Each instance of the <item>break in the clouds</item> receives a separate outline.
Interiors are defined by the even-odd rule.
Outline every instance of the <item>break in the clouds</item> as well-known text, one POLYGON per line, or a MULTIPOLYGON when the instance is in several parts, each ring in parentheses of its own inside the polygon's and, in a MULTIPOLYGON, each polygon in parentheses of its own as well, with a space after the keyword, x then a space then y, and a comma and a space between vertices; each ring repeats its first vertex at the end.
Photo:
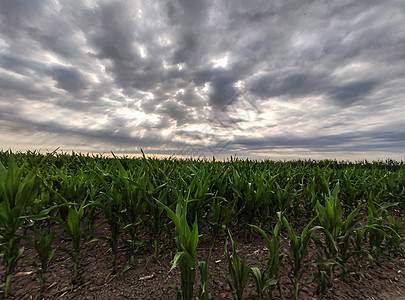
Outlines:
POLYGON ((112 1, 2 0, 0 4, 0 148, 18 150, 34 149, 51 150, 59 148, 65 151, 139 153, 141 147, 147 153, 227 156, 236 154, 256 158, 343 158, 348 159, 403 158, 405 146, 405 3, 401 0, 376 1, 372 0, 312 1, 112 1))

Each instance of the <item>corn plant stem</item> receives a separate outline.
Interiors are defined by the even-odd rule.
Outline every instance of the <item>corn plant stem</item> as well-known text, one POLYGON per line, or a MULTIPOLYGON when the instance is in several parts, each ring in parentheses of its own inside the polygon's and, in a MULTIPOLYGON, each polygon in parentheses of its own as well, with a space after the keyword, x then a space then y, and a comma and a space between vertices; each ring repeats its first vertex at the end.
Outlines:
POLYGON ((6 274, 5 293, 4 291, 4 293, 5 297, 9 297, 11 293, 12 274, 6 274))
POLYGON ((195 268, 191 268, 187 266, 181 266, 181 263, 180 265, 180 273, 181 271, 180 277, 182 294, 183 300, 191 300, 193 297, 193 287, 195 282, 196 272, 195 268))

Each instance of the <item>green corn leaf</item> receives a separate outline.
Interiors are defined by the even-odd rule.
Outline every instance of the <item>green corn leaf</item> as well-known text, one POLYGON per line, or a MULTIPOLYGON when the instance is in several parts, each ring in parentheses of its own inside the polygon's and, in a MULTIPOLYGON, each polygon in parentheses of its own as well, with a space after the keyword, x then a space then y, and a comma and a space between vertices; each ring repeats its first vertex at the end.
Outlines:
POLYGON ((266 233, 259 227, 254 225, 250 225, 249 223, 249 226, 255 229, 262 235, 266 242, 268 246, 269 248, 271 244, 271 240, 268 237, 266 233))
POLYGON ((353 219, 358 215, 361 208, 361 205, 359 205, 356 209, 351 212, 346 219, 345 224, 345 229, 347 230, 348 228, 351 224, 353 219))
POLYGON ((190 254, 185 251, 181 251, 176 253, 174 259, 173 258, 173 263, 171 268, 170 271, 174 269, 177 265, 178 264, 184 264, 191 268, 194 268, 194 261, 190 254))
POLYGON ((198 243, 198 228, 197 217, 194 222, 192 231, 190 234, 187 241, 187 246, 186 250, 191 254, 193 254, 197 251, 196 250, 198 243))
POLYGON ((173 222, 179 235, 182 236, 184 236, 184 229, 178 217, 169 207, 157 200, 156 200, 159 204, 160 205, 164 208, 167 213, 169 217, 173 222))

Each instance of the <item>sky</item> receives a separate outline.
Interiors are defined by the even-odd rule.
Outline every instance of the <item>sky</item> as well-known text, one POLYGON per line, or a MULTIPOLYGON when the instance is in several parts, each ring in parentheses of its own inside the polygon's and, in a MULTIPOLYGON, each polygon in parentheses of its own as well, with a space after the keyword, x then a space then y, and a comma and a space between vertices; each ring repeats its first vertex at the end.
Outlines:
POLYGON ((401 160, 405 158, 405 0, 345 0, 201 1, 114 1, 0 0, 0 149, 18 151, 34 150, 51 151, 58 149, 65 152, 139 154, 142 150, 148 154, 223 157, 235 156, 256 159, 324 159, 371 160, 391 158, 401 160))

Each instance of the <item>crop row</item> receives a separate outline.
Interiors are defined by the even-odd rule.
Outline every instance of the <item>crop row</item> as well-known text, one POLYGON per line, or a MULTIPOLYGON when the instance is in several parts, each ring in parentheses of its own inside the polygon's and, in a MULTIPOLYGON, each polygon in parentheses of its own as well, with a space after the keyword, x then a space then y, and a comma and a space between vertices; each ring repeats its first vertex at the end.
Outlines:
POLYGON ((359 272, 364 265, 378 264, 382 256, 402 255, 403 229, 403 218, 394 213, 394 208, 402 209, 405 196, 405 167, 402 162, 390 161, 379 162, 297 161, 286 162, 241 160, 232 158, 227 161, 186 160, 142 158, 138 159, 51 153, 44 155, 33 152, 22 153, 0 152, 0 238, 1 260, 3 267, 4 295, 10 295, 13 275, 24 250, 20 245, 22 239, 27 240, 38 253, 38 259, 31 262, 37 271, 40 286, 45 284, 48 269, 60 251, 70 256, 71 281, 75 284, 81 275, 81 263, 87 254, 99 240, 107 241, 111 251, 111 273, 116 274, 119 251, 124 246, 129 252, 133 263, 139 247, 149 247, 156 258, 161 254, 163 233, 172 236, 177 252, 173 260, 173 268, 179 266, 181 287, 177 294, 180 299, 192 299, 197 266, 201 275, 199 299, 208 299, 208 260, 196 263, 196 254, 200 231, 205 233, 215 245, 224 231, 228 236, 224 253, 229 265, 229 284, 239 300, 250 275, 255 279, 257 290, 253 297, 260 299, 272 298, 276 289, 280 293, 279 269, 289 264, 291 282, 295 298, 308 280, 316 280, 320 293, 332 285, 338 267, 343 271, 338 275, 343 278, 347 272, 359 272), (269 253, 266 269, 250 268, 237 255, 231 232, 236 232, 250 240, 258 231, 268 243, 269 253), (71 247, 54 249, 55 226, 63 231, 71 247), (94 230, 107 223, 109 231, 108 235, 95 238, 94 230), (316 258, 308 259, 309 245, 316 245, 316 258), (282 254, 278 248, 288 240, 289 254, 282 254), (355 270, 346 270, 350 259, 356 264, 355 270), (312 276, 303 280, 309 269, 313 270, 312 276), (146 239, 142 232, 149 232, 146 239))

